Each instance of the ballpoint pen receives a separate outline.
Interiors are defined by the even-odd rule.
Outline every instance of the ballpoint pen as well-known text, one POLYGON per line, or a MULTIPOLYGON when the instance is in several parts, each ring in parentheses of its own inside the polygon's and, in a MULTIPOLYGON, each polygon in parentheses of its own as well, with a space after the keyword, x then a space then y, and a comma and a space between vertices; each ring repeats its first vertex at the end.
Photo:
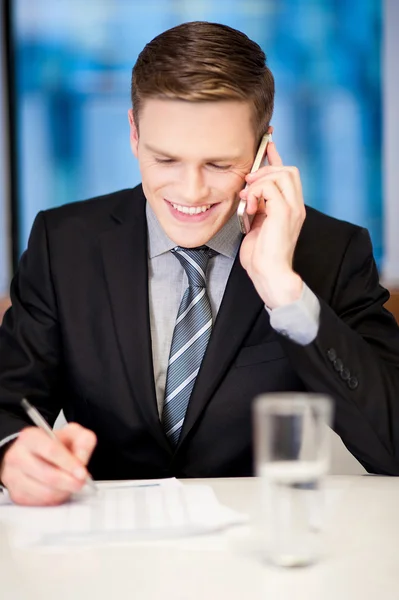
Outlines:
MULTIPOLYGON (((21 402, 22 407, 35 425, 40 428, 44 431, 53 439, 57 440, 61 445, 62 443, 56 435, 53 430, 42 416, 35 407, 30 404, 27 399, 23 398, 21 402)), ((93 480, 89 474, 88 474, 86 478, 86 484, 90 487, 92 491, 97 492, 97 488, 93 480)))

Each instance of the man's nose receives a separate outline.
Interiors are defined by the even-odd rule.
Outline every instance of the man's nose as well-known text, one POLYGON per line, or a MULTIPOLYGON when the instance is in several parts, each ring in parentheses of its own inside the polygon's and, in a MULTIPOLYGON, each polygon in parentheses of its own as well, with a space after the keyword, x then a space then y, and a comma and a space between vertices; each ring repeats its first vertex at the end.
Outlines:
POLYGON ((188 204, 198 204, 208 198, 209 194, 209 189, 201 169, 197 168, 187 168, 182 175, 181 182, 181 201, 188 204))

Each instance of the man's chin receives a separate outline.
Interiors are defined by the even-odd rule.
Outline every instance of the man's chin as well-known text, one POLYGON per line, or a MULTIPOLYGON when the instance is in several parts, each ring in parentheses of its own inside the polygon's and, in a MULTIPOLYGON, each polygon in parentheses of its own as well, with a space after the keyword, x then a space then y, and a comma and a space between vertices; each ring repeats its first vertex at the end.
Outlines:
POLYGON ((213 236, 212 235, 208 236, 195 237, 191 236, 175 236, 171 238, 177 246, 180 246, 186 248, 196 248, 201 246, 206 245, 213 236))
POLYGON ((178 246, 189 248, 193 248, 206 245, 215 234, 218 229, 212 228, 213 229, 208 228, 202 231, 201 230, 195 231, 194 229, 185 227, 177 227, 175 226, 166 231, 169 238, 178 246))

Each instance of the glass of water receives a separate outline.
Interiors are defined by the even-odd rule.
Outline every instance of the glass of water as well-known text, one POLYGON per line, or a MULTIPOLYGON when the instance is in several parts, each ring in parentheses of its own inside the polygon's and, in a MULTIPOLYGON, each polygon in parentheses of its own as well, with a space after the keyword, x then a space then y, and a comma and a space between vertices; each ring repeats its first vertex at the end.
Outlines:
POLYGON ((282 393, 259 396, 254 402, 254 435, 256 475, 260 477, 261 489, 260 523, 262 539, 262 547, 265 542, 268 559, 275 564, 289 567, 306 565, 315 562, 322 552, 323 499, 322 492, 322 483, 329 469, 330 453, 330 433, 328 429, 332 420, 332 401, 326 396, 296 393, 282 393))

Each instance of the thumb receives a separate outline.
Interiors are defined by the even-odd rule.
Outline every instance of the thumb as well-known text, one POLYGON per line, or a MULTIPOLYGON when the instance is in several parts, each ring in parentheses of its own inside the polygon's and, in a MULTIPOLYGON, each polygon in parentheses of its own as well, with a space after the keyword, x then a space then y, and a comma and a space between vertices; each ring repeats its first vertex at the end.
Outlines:
POLYGON ((91 430, 87 429, 76 423, 70 423, 55 433, 60 440, 82 464, 87 465, 94 449, 97 443, 96 435, 91 430))

